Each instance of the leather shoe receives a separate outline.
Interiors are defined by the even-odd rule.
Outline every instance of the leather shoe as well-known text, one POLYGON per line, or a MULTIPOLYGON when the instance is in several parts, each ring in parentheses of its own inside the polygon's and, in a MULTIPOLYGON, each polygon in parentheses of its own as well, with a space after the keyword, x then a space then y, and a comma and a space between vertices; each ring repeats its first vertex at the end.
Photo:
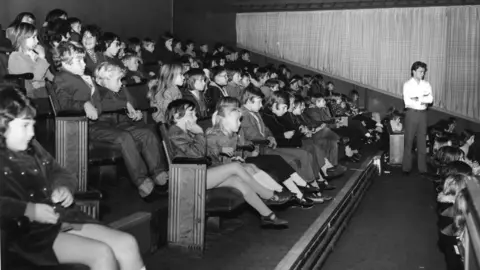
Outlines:
POLYGON ((335 186, 330 184, 326 184, 325 181, 319 181, 318 184, 320 188, 320 190, 324 191, 325 190, 333 190, 337 188, 335 186))
POLYGON ((292 203, 291 207, 294 208, 310 209, 311 208, 314 206, 314 202, 313 202, 309 199, 305 197, 301 199, 297 198, 296 199, 292 201, 292 203))
POLYGON ((280 219, 272 212, 270 215, 261 217, 261 227, 264 228, 280 229, 284 229, 288 228, 288 221, 280 219))
POLYGON ((282 205, 286 203, 291 200, 292 196, 290 194, 286 195, 285 193, 280 193, 274 192, 274 195, 270 198, 264 201, 266 205, 282 205))

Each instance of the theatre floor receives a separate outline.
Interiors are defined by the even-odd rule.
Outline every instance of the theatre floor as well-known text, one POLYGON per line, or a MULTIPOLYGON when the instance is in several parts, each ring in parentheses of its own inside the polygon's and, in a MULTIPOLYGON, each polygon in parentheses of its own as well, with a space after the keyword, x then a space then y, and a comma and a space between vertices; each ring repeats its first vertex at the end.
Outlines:
MULTIPOLYGON (((399 170, 375 177, 348 225, 321 269, 333 270, 354 269, 362 270, 389 269, 430 269, 441 270, 445 269, 444 258, 436 246, 435 197, 431 182, 415 174, 407 178, 402 176, 399 170)), ((231 269, 274 269, 310 226, 332 202, 305 210, 297 208, 276 209, 277 215, 290 221, 290 227, 286 230, 264 230, 260 228, 258 215, 248 207, 239 213, 239 219, 245 224, 236 230, 219 234, 207 234, 206 250, 202 258, 187 255, 163 246, 153 254, 144 255, 147 269, 196 269, 200 270, 231 269)), ((166 200, 150 205, 141 202, 136 194, 122 192, 129 181, 124 181, 113 189, 109 187, 110 191, 102 210, 105 215, 101 218, 107 223, 120 217, 126 213, 140 210, 148 212, 160 209, 166 226, 166 200), (121 212, 108 210, 122 208, 121 212)), ((347 164, 350 169, 344 176, 331 182, 338 188, 327 193, 334 196, 338 193, 355 172, 362 169, 360 163, 347 164)), ((363 159, 371 158, 376 149, 368 149, 363 159)), ((134 235, 140 238, 142 233, 137 231, 134 235)))

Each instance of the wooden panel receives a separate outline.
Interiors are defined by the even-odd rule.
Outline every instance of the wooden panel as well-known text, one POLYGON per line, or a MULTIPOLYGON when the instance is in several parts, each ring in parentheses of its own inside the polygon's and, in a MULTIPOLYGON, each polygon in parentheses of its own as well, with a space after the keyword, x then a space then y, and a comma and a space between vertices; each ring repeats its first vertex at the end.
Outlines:
POLYGON ((203 252, 205 244, 205 209, 206 187, 206 165, 194 165, 190 164, 186 165, 172 164, 170 168, 169 197, 168 230, 168 239, 169 246, 174 246, 183 248, 188 251, 193 250, 203 252))
POLYGON ((77 176, 78 180, 78 191, 87 191, 88 160, 88 121, 84 118, 56 118, 55 143, 55 147, 56 159, 62 167, 66 168, 77 176))
POLYGON ((389 135, 390 139, 390 160, 389 164, 392 165, 397 165, 402 164, 404 151, 404 134, 391 134, 389 135))

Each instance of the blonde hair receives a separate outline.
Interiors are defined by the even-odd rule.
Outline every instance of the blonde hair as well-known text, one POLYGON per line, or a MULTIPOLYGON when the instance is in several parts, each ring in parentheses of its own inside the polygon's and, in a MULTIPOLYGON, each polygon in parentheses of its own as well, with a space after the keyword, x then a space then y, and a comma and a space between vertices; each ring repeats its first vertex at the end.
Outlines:
POLYGON ((22 50, 25 48, 23 48, 25 44, 26 39, 27 39, 33 36, 37 33, 37 30, 35 26, 31 24, 27 23, 20 23, 16 25, 15 25, 12 32, 12 44, 14 47, 16 51, 22 50))
POLYGON ((126 73, 125 69, 124 69, 117 65, 109 63, 110 62, 103 62, 95 69, 94 74, 97 83, 102 86, 106 86, 104 84, 105 80, 111 79, 112 78, 116 75, 123 77, 126 73))
POLYGON ((166 64, 162 66, 161 67, 159 73, 159 80, 158 85, 156 89, 152 89, 149 93, 149 98, 153 99, 158 93, 162 97, 164 97, 164 93, 166 90, 174 85, 174 81, 177 76, 181 74, 183 70, 183 66, 182 66, 178 64, 166 64))
POLYGON ((229 135, 231 135, 230 132, 226 131, 224 127, 224 121, 226 117, 232 113, 237 113, 241 115, 240 102, 235 98, 226 96, 228 97, 223 97, 218 101, 215 112, 212 116, 212 121, 213 125, 210 132, 220 131, 229 135))

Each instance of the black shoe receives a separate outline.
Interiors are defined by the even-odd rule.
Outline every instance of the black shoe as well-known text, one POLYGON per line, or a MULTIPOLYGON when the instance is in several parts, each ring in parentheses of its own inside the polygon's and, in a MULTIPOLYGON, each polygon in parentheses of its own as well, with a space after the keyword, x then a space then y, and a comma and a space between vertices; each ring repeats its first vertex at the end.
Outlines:
MULTIPOLYGON (((327 172, 328 176, 323 178, 330 180, 337 178, 341 176, 347 171, 347 167, 341 165, 337 165, 331 168, 327 169, 327 172)), ((322 176, 324 176, 323 174, 322 176)))
POLYGON ((168 181, 166 184, 162 185, 156 185, 154 191, 158 193, 163 196, 168 195, 169 186, 168 185, 168 181))
POLYGON ((150 194, 145 197, 142 198, 145 202, 150 203, 152 203, 161 199, 164 198, 167 193, 163 193, 161 189, 160 191, 159 189, 156 185, 155 187, 150 194))
POLYGON ((325 202, 325 201, 321 195, 320 191, 319 193, 317 193, 305 195, 305 199, 308 199, 312 201, 313 203, 320 204, 324 202, 325 202))
POLYGON ((314 206, 314 202, 313 202, 309 199, 305 197, 301 199, 297 198, 296 199, 292 201, 292 203, 291 207, 294 208, 310 209, 314 206))
POLYGON ((261 227, 264 228, 280 229, 284 229, 288 228, 288 221, 280 219, 281 218, 276 217, 276 215, 272 212, 270 215, 261 217, 261 227))
POLYGON ((410 172, 408 171, 404 171, 402 172, 403 176, 409 176, 410 174, 410 172))
POLYGON ((320 188, 312 186, 312 185, 307 184, 307 186, 303 187, 298 187, 301 192, 305 194, 306 193, 315 193, 320 191, 320 188))
POLYGON ((292 197, 291 194, 280 193, 274 192, 274 194, 271 198, 264 200, 264 202, 267 206, 276 205, 282 205, 286 203, 291 200, 292 197))
POLYGON ((326 184, 325 181, 318 181, 318 185, 319 185, 321 191, 328 190, 333 190, 337 188, 335 186, 330 184, 326 184))

